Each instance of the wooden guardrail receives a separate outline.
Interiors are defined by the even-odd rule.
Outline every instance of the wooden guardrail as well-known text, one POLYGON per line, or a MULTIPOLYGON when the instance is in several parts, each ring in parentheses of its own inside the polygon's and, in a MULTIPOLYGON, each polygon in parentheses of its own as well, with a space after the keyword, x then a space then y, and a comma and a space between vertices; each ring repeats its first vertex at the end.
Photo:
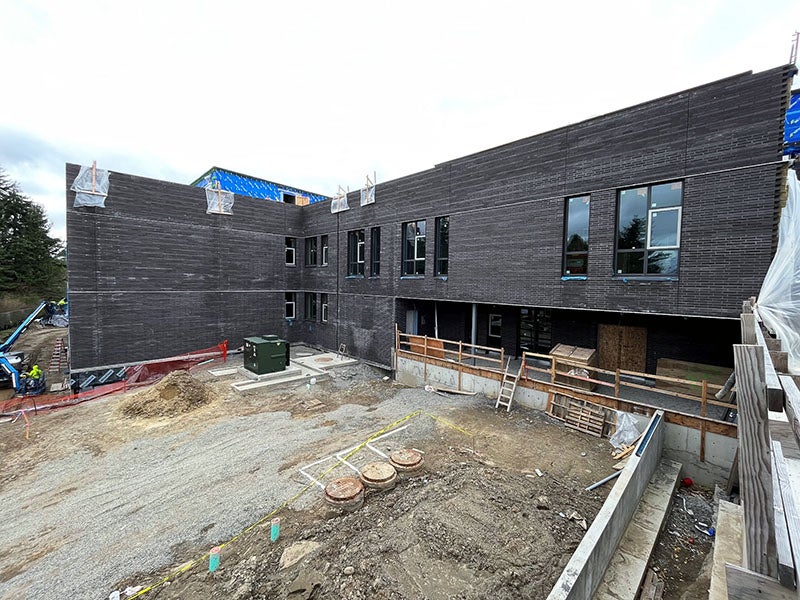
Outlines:
MULTIPOLYGON (((736 424, 707 417, 708 405, 731 408, 735 405, 713 399, 713 392, 723 387, 704 380, 696 381, 619 369, 612 371, 563 358, 544 354, 525 352, 522 358, 520 385, 551 393, 579 394, 581 398, 617 410, 635 410, 647 414, 663 408, 624 397, 624 388, 642 389, 652 393, 694 401, 699 405, 699 416, 665 408, 665 420, 700 430, 700 460, 705 461, 706 432, 736 437, 736 424), (630 377, 685 385, 698 390, 698 395, 687 394, 626 381, 626 377, 630 377), (571 385, 569 381, 595 384, 601 391, 596 393, 571 385), (562 367, 586 369, 591 376, 585 377, 564 371, 562 367), (546 361, 547 367, 532 365, 531 360, 546 361), (548 375, 544 380, 531 377, 536 372, 548 375), (600 379, 603 375, 609 379, 600 379)), ((418 360, 424 364, 423 379, 427 380, 429 364, 458 370, 458 388, 461 389, 463 373, 479 370, 496 379, 502 378, 506 356, 503 349, 438 338, 402 333, 395 325, 395 371, 397 367, 397 357, 402 356, 418 360)))

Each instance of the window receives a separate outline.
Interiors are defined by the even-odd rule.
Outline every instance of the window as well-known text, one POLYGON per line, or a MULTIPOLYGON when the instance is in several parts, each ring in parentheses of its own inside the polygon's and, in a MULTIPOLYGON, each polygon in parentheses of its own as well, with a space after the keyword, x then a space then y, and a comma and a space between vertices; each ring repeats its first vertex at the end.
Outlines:
POLYGON ((328 322, 328 293, 321 293, 321 321, 324 323, 328 322))
POLYGON ((623 190, 619 191, 616 270, 617 274, 667 275, 676 275, 678 271, 682 201, 682 182, 669 183, 623 190))
POLYGON ((435 222, 436 228, 435 253, 435 275, 440 276, 446 276, 448 272, 449 242, 449 216, 437 217, 435 222))
POLYGON ((424 221, 411 222, 403 224, 402 272, 402 275, 424 275, 425 269, 426 233, 426 222, 424 221))
POLYGON ((328 235, 323 235, 320 242, 321 248, 321 266, 327 266, 328 262, 328 235))
POLYGON ((348 232, 348 276, 363 276, 365 272, 365 233, 363 229, 348 232))
POLYGON ((370 276, 375 277, 379 276, 380 272, 380 227, 373 227, 371 230, 371 259, 370 276))
POLYGON ((502 326, 502 318, 500 314, 489 314, 488 337, 497 339, 501 338, 502 326))
POLYGON ((307 320, 316 321, 317 317, 317 297, 315 293, 311 293, 305 292, 304 297, 305 304, 304 305, 304 318, 307 320))
POLYGON ((563 275, 567 276, 576 275, 586 275, 588 271, 590 196, 567 198, 565 210, 565 235, 563 275))
POLYGON ((296 292, 285 292, 285 319, 296 319, 295 305, 296 306, 296 292))
POLYGON ((281 198, 282 202, 289 204, 295 204, 297 203, 295 194, 289 192, 281 191, 281 198))
POLYGON ((286 237, 285 240, 285 264, 288 266, 293 266, 297 263, 295 262, 296 246, 296 238, 286 237))
POLYGON ((305 238, 305 266, 316 266, 317 262, 317 237, 305 238))

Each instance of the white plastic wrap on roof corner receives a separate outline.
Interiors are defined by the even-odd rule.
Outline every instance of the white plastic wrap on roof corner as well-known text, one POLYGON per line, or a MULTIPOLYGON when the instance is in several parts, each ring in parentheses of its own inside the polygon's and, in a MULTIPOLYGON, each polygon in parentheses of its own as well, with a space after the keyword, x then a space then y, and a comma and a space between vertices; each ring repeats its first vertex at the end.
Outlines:
POLYGON ((232 208, 234 204, 234 193, 210 186, 205 187, 207 202, 207 214, 223 214, 232 215, 232 208))
POLYGON ((104 208, 104 203, 108 193, 110 173, 106 170, 94 169, 94 186, 93 183, 93 167, 89 166, 81 166, 80 171, 78 175, 73 182, 71 189, 76 192, 76 196, 73 206, 75 208, 87 206, 104 208))
POLYGON ((781 212, 777 250, 765 278, 758 298, 757 307, 759 315, 768 328, 781 340, 781 349, 788 353, 789 371, 794 374, 800 374, 800 184, 795 171, 790 169, 787 178, 788 191, 786 205, 781 212))
POLYGON ((342 194, 332 198, 331 203, 331 213, 333 214, 347 210, 349 210, 346 194, 342 194))

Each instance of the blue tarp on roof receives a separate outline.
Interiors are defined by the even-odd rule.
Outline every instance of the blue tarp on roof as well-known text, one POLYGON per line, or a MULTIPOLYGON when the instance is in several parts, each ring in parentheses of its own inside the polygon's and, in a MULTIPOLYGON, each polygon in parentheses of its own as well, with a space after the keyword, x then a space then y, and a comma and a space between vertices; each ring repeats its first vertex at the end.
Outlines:
POLYGON ((792 91, 790 105, 787 110, 785 123, 784 136, 785 145, 784 148, 784 154, 800 154, 800 90, 792 91))
POLYGON ((296 196, 304 196, 309 198, 309 204, 327 200, 327 197, 296 188, 241 174, 216 167, 213 167, 192 184, 197 187, 205 187, 214 182, 219 182, 221 189, 236 194, 253 198, 265 199, 282 202, 285 194, 296 196))

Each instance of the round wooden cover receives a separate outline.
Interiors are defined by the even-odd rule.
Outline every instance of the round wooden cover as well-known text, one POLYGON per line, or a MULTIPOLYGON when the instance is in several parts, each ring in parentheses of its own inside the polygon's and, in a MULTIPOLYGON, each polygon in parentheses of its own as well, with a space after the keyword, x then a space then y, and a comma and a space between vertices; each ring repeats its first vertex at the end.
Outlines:
POLYGON ((396 470, 392 465, 386 462, 373 462, 365 466, 361 471, 361 477, 368 482, 382 483, 390 480, 396 476, 396 470))
POLYGON ((325 495, 336 501, 347 501, 353 499, 363 492, 363 485, 360 480, 352 477, 343 477, 334 480, 327 484, 325 490, 325 495))

